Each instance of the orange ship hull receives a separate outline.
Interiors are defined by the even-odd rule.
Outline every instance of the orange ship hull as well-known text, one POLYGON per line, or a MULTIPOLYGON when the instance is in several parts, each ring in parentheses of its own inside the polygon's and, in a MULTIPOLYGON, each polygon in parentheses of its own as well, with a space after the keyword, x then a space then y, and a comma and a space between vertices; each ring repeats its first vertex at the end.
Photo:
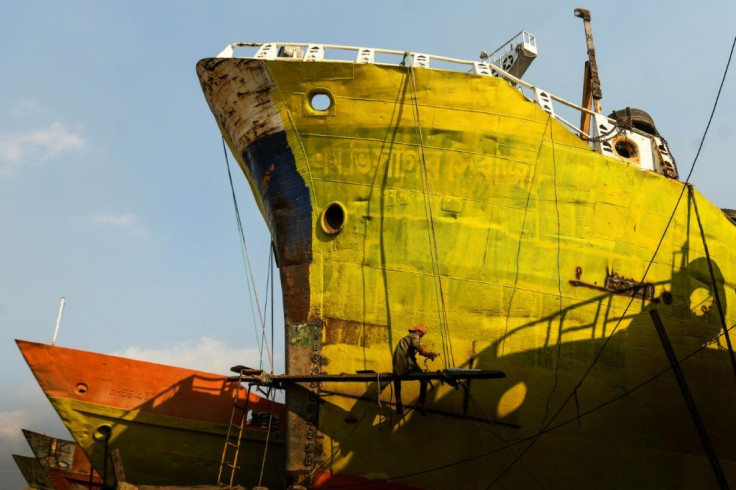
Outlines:
MULTIPOLYGON (((17 344, 39 384, 72 435, 99 473, 112 485, 114 479, 110 454, 118 449, 128 482, 151 485, 199 485, 216 484, 236 393, 240 393, 238 403, 250 410, 276 414, 283 421, 285 407, 243 390, 237 391, 238 382, 228 380, 226 376, 37 343, 17 340, 17 344)), ((284 487, 283 472, 285 453, 283 432, 250 425, 245 428, 240 447, 235 483, 251 486, 259 483, 274 488, 284 487)))

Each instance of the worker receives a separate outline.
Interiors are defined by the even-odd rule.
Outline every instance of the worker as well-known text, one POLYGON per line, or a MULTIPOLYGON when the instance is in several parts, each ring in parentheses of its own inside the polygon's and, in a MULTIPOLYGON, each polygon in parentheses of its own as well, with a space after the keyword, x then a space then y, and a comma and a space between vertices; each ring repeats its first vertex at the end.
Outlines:
MULTIPOLYGON (((419 324, 409 329, 409 333, 398 342, 393 354, 393 368, 394 374, 401 376, 416 372, 422 371, 417 362, 416 353, 433 360, 439 355, 424 348, 421 344, 421 339, 427 332, 427 328, 419 324)), ((401 397, 401 380, 398 376, 394 381, 396 397, 396 410, 399 415, 403 414, 403 405, 401 397)), ((427 390, 428 380, 420 380, 420 388, 419 403, 422 414, 427 390)))

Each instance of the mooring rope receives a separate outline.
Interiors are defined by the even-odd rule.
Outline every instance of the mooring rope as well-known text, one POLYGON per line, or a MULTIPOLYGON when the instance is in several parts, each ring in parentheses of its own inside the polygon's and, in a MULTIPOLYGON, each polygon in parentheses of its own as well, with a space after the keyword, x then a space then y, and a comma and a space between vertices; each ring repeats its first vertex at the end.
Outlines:
POLYGON ((722 304, 718 290, 717 280, 715 276, 710 254, 695 197, 694 191, 691 185, 688 185, 689 192, 692 202, 700 231, 713 289, 713 294, 717 307, 721 324, 724 334, 734 374, 736 377, 736 362, 728 328, 726 322, 722 304))
POLYGON ((257 290, 248 251, 247 243, 245 239, 243 227, 236 196, 230 168, 228 154, 224 136, 222 139, 223 150, 231 191, 236 218, 237 225, 241 242, 241 248, 247 273, 250 280, 246 280, 249 293, 249 298, 251 305, 251 313, 253 316, 254 329, 261 359, 259 368, 263 367, 262 356, 263 358, 263 348, 265 347, 270 364, 273 366, 273 361, 270 349, 267 341, 264 336, 259 342, 259 334, 255 317, 253 311, 257 311, 262 331, 266 329, 258 298, 257 290), (255 309, 252 301, 255 297, 255 309))
POLYGON ((437 240, 431 204, 431 197, 421 124, 416 82, 411 55, 409 55, 409 72, 412 84, 414 102, 413 106, 416 120, 416 129, 418 138, 422 164, 422 174, 425 214, 428 218, 428 227, 430 246, 430 252, 432 256, 432 265, 437 284, 440 306, 440 334, 442 341, 445 367, 455 367, 454 357, 450 333, 440 269, 437 240))
POLYGON ((269 388, 272 394, 270 402, 271 402, 270 406, 269 419, 267 429, 266 441, 265 442, 258 483, 258 486, 261 487, 264 473, 265 469, 267 454, 272 428, 274 413, 274 406, 275 402, 276 390, 272 388, 269 388))

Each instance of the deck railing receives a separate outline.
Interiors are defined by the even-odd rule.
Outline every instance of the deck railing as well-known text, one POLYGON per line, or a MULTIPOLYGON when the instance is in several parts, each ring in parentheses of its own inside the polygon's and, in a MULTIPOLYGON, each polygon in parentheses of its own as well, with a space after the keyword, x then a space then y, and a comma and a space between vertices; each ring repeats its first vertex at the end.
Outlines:
MULTIPOLYGON (((529 100, 534 102, 552 117, 578 134, 582 139, 590 142, 595 150, 603 154, 624 160, 629 160, 613 150, 610 144, 606 145, 604 139, 612 139, 613 130, 619 135, 618 126, 619 122, 555 95, 513 75, 495 64, 485 61, 476 61, 405 51, 326 44, 288 43, 231 43, 216 57, 221 58, 234 58, 236 48, 256 48, 255 56, 243 56, 249 58, 269 60, 281 59, 308 62, 328 62, 407 66, 425 69, 439 69, 502 78, 518 88, 529 100), (591 117, 593 131, 590 135, 555 111, 554 103, 558 103, 568 108, 591 117)), ((650 155, 651 167, 641 165, 645 169, 655 171, 676 179, 676 169, 663 140, 659 137, 648 134, 632 127, 627 127, 625 132, 637 138, 641 143, 648 142, 652 150, 643 149, 650 155), (654 160, 662 160, 658 165, 654 160)), ((536 40, 529 34, 522 39, 536 47, 536 40)), ((525 31, 516 36, 523 36, 525 31)))

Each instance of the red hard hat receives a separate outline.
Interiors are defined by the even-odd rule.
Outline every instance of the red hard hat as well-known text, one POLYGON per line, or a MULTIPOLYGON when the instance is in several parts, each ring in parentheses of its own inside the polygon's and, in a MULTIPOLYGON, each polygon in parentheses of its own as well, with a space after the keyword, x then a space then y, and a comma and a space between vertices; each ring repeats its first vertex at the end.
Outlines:
POLYGON ((420 324, 417 324, 409 330, 410 332, 413 331, 417 331, 421 332, 426 335, 427 333, 427 328, 424 326, 420 324))

